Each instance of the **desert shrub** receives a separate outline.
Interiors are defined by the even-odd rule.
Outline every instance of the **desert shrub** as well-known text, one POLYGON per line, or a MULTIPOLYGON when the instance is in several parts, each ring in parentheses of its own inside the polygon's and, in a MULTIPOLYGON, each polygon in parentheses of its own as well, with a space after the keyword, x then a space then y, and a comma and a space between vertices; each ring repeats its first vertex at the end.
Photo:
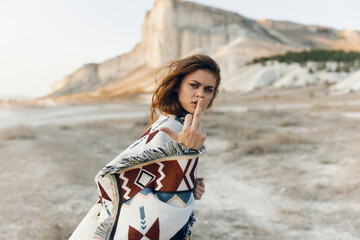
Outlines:
POLYGON ((276 153, 278 152, 278 148, 273 144, 269 142, 263 141, 260 142, 252 143, 246 145, 242 148, 242 152, 246 155, 259 155, 269 153, 276 153))
POLYGON ((286 120, 284 121, 279 123, 278 126, 284 127, 288 127, 299 126, 300 124, 300 122, 295 120, 286 120))
POLYGON ((62 125, 58 126, 58 129, 61 130, 69 130, 72 128, 70 126, 66 125, 62 125))
POLYGON ((345 62, 349 63, 353 66, 357 63, 355 62, 360 60, 360 52, 352 51, 346 52, 342 50, 333 50, 315 49, 312 50, 306 50, 298 52, 294 52, 290 51, 284 54, 274 55, 275 56, 257 58, 253 59, 252 63, 264 63, 268 61, 273 61, 275 60, 279 62, 292 63, 300 63, 302 66, 306 61, 324 62, 328 61, 345 62))

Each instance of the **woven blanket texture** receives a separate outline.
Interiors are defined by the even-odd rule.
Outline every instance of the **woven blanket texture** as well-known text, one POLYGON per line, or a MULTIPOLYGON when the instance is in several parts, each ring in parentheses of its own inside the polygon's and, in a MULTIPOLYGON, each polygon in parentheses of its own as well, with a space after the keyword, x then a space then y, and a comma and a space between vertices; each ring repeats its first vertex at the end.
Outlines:
POLYGON ((138 240, 142 239, 159 240, 170 240, 185 227, 185 236, 190 233, 189 228, 193 222, 194 199, 193 190, 197 179, 196 175, 200 153, 206 153, 204 146, 200 151, 192 149, 187 149, 180 143, 174 142, 165 132, 159 131, 159 127, 166 127, 176 132, 181 132, 183 125, 183 118, 171 115, 160 115, 159 119, 147 129, 143 135, 109 163, 94 177, 98 188, 99 199, 90 210, 72 234, 70 240, 100 239, 105 240, 138 240))

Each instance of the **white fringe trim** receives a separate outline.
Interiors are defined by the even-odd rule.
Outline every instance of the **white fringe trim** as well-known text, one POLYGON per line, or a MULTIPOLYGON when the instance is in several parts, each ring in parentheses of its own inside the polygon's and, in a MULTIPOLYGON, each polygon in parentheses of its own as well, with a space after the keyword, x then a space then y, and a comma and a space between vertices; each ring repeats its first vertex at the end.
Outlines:
POLYGON ((207 152, 205 146, 202 147, 201 150, 198 150, 186 148, 180 143, 176 142, 169 142, 162 145, 164 146, 157 149, 152 149, 146 150, 142 153, 136 156, 126 157, 120 160, 120 166, 111 165, 105 166, 99 173, 100 176, 103 177, 108 174, 113 174, 125 169, 142 164, 146 163, 150 163, 152 161, 164 158, 178 156, 191 156, 195 155, 204 154, 207 152))

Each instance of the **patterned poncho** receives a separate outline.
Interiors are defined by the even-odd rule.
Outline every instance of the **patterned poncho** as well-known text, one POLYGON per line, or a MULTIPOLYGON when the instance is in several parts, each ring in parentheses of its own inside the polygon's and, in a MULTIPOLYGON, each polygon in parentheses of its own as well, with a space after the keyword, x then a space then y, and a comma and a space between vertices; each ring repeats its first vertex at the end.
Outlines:
POLYGON ((159 239, 169 240, 180 230, 188 225, 192 225, 193 218, 192 214, 194 207, 194 197, 192 192, 196 182, 196 175, 199 153, 204 152, 204 148, 200 151, 184 148, 182 144, 174 142, 165 132, 159 131, 159 127, 167 127, 173 131, 180 132, 183 126, 183 119, 172 115, 168 116, 161 115, 159 119, 136 141, 101 170, 97 175, 95 179, 98 188, 99 200, 91 209, 70 237, 71 240, 102 239, 110 239, 121 240, 126 239, 133 240, 148 239, 152 240, 159 239))

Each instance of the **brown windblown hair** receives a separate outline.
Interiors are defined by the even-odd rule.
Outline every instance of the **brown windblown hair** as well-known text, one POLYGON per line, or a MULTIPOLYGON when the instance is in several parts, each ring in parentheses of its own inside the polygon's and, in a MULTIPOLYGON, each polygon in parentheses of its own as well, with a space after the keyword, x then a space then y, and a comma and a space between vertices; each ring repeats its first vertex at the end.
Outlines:
POLYGON ((160 82, 157 87, 152 97, 151 114, 151 121, 150 125, 155 122, 157 117, 156 110, 157 108, 161 114, 183 115, 187 112, 182 108, 178 98, 178 93, 174 90, 179 88, 181 83, 185 76, 198 70, 206 70, 212 73, 216 80, 216 85, 214 91, 214 95, 208 106, 208 108, 212 106, 213 101, 217 95, 219 85, 221 80, 220 73, 220 69, 218 65, 211 57, 201 54, 197 54, 181 59, 175 60, 161 68, 155 77, 156 83, 160 82))

